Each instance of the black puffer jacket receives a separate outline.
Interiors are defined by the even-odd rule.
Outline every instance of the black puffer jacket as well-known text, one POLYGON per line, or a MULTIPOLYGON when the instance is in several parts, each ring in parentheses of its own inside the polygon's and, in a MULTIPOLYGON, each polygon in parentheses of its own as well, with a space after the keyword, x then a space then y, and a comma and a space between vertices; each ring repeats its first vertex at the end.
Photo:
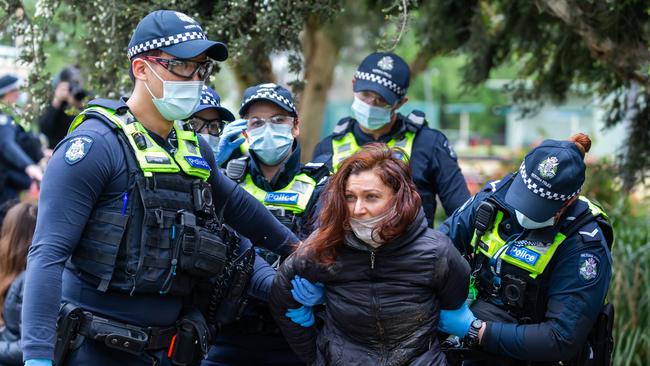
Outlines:
POLYGON ((23 294, 24 272, 16 278, 8 290, 4 305, 3 318, 5 322, 5 326, 0 331, 0 365, 5 366, 18 366, 22 365, 22 353, 20 345, 21 333, 21 314, 23 294))
POLYGON ((371 248, 350 233, 346 237, 344 246, 338 250, 336 264, 326 267, 296 253, 285 261, 276 276, 270 300, 272 313, 294 351, 306 362, 317 365, 445 365, 446 361, 435 336, 441 309, 458 309, 468 296, 469 266, 446 236, 427 227, 425 213, 421 212, 403 235, 376 249, 371 248), (302 306, 292 298, 290 281, 297 273, 313 282, 323 282, 326 287, 327 299, 325 323, 322 329, 300 327, 285 316, 287 309, 302 306))

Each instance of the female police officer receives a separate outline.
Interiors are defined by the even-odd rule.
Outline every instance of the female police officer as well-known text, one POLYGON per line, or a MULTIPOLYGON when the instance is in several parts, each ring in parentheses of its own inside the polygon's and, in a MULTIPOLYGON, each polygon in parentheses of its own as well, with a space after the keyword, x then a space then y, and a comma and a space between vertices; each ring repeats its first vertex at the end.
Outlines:
MULTIPOLYGON (((291 93, 284 87, 271 83, 248 87, 244 93, 239 114, 244 120, 238 123, 244 126, 249 138, 249 156, 229 160, 226 169, 226 174, 267 207, 273 215, 301 238, 306 237, 311 231, 316 200, 323 185, 321 180, 330 173, 324 164, 300 164, 300 145, 297 140, 300 129, 300 123, 291 93)), ((220 365, 298 365, 303 364, 292 351, 269 313, 267 298, 252 301, 239 321, 223 328, 203 366, 220 365)), ((280 255, 259 249, 260 254, 272 265, 279 266, 280 255)), ((274 276, 268 276, 269 291, 274 276)))
POLYGON ((135 87, 128 101, 97 100, 74 121, 70 133, 53 155, 42 189, 37 226, 28 261, 23 310, 23 352, 28 365, 51 365, 54 351, 56 321, 61 299, 73 305, 75 317, 63 317, 59 330, 76 319, 81 342, 74 342, 65 361, 67 365, 147 365, 192 364, 191 360, 176 360, 187 356, 195 344, 204 352, 208 349, 204 326, 193 311, 191 317, 179 322, 183 308, 197 278, 214 275, 224 267, 224 237, 217 236, 207 220, 217 212, 225 212, 225 221, 256 243, 286 256, 297 239, 258 202, 218 171, 208 143, 176 121, 188 118, 198 105, 204 79, 210 74, 213 60, 222 61, 228 56, 225 44, 207 40, 200 25, 187 15, 172 11, 155 11, 143 18, 132 36, 128 50, 135 87), (176 333, 172 359, 166 356, 176 333), (190 348, 176 354, 182 343, 190 348))
MULTIPOLYGON (((456 311, 442 312, 440 325, 442 329, 465 337, 466 343, 479 346, 485 351, 498 355, 500 362, 521 360, 536 361, 577 361, 588 356, 587 337, 603 306, 611 275, 610 246, 613 240, 611 228, 606 221, 606 216, 600 208, 579 194, 585 178, 584 156, 592 144, 585 134, 577 134, 568 141, 547 140, 526 155, 517 173, 490 183, 454 213, 440 228, 470 260, 473 268, 471 291, 476 293, 476 300, 469 311, 465 305, 456 311)), ((592 348, 592 353, 600 351, 592 348)))

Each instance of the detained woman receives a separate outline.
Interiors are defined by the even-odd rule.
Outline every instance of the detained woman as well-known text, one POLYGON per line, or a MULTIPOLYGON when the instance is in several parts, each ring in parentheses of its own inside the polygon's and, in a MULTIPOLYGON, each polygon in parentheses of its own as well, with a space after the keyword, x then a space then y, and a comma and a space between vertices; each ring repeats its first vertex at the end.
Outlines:
POLYGON ((286 338, 296 353, 308 364, 323 365, 445 365, 446 361, 436 338, 440 309, 458 309, 466 299, 468 291, 469 266, 447 237, 429 228, 408 165, 399 159, 403 152, 378 144, 372 144, 344 161, 339 170, 330 180, 321 201, 320 227, 281 266, 275 280, 271 296, 271 310, 286 338), (328 296, 323 327, 314 325, 312 308, 294 299, 292 288, 300 285, 302 280, 322 284, 328 296))

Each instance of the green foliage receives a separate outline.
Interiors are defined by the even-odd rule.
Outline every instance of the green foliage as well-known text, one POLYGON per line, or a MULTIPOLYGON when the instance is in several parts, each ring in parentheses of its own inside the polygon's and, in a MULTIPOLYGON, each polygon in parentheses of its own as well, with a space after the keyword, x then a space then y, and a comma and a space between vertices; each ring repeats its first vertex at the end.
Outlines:
POLYGON ((587 0, 583 1, 517 0, 478 1, 474 0, 434 0, 423 2, 418 11, 430 15, 417 24, 417 38, 434 54, 444 54, 463 50, 469 57, 465 69, 465 80, 470 85, 479 85, 490 77, 492 71, 502 65, 518 61, 518 79, 523 81, 514 83, 509 87, 514 93, 515 100, 525 111, 534 112, 544 100, 564 101, 569 91, 577 85, 584 93, 595 93, 611 101, 608 114, 610 126, 629 118, 631 127, 626 154, 619 159, 626 189, 647 177, 650 166, 650 104, 646 102, 648 90, 643 90, 631 100, 625 101, 631 87, 636 84, 642 88, 650 85, 645 68, 649 59, 648 42, 650 35, 650 19, 647 2, 639 0, 613 1, 587 0))

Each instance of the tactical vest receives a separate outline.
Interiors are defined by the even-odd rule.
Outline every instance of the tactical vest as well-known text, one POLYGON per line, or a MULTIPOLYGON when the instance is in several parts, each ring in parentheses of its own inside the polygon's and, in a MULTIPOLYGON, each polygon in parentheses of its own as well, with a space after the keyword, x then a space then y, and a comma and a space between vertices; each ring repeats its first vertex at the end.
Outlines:
MULTIPOLYGON (((332 138, 332 169, 336 172, 344 160, 361 150, 361 146, 359 146, 352 131, 350 131, 339 138, 332 138)), ((406 155, 400 157, 406 161, 410 156, 412 151, 414 138, 415 138, 415 132, 407 131, 398 139, 393 138, 386 143, 390 147, 399 147, 405 151, 406 155)))
MULTIPOLYGON (((551 243, 541 243, 528 240, 519 240, 512 242, 507 242, 499 235, 499 228, 505 214, 500 207, 497 212, 492 228, 477 240, 475 231, 473 235, 472 245, 479 244, 474 249, 479 258, 473 271, 477 273, 476 284, 480 298, 502 306, 522 323, 536 323, 543 320, 546 309, 546 298, 548 278, 553 269, 553 257, 557 250, 567 237, 571 237, 581 227, 593 220, 597 220, 600 227, 605 227, 610 232, 611 228, 607 222, 607 216, 602 209, 581 195, 579 199, 589 205, 589 210, 584 212, 568 227, 556 233, 551 243)), ((613 240, 606 235, 609 244, 613 240)))
POLYGON ((98 291, 112 290, 131 293, 185 295, 191 292, 196 278, 218 276, 225 268, 228 255, 228 243, 224 242, 215 225, 215 218, 210 186, 206 181, 210 174, 210 167, 201 155, 197 138, 193 130, 187 130, 178 122, 173 124, 179 145, 173 157, 151 138, 145 128, 128 113, 120 114, 104 107, 94 106, 83 111, 71 124, 70 133, 88 118, 97 118, 107 124, 116 132, 120 146, 124 152, 129 179, 127 192, 116 196, 94 209, 87 223, 79 243, 69 261, 82 278, 97 285, 98 291))

